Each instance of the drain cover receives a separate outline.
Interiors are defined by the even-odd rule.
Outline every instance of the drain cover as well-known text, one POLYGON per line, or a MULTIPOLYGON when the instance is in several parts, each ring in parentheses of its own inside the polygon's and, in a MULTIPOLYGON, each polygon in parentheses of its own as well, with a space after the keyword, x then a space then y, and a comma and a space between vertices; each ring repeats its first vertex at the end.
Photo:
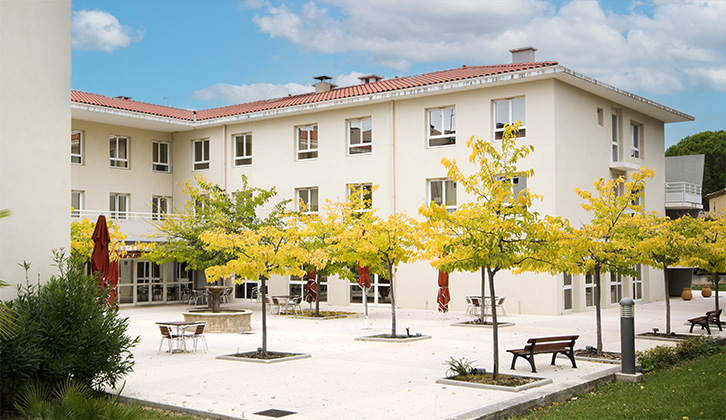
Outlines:
POLYGON ((262 411, 252 414, 266 416, 276 418, 278 418, 293 414, 296 414, 296 412, 289 411, 277 409, 270 409, 262 411))

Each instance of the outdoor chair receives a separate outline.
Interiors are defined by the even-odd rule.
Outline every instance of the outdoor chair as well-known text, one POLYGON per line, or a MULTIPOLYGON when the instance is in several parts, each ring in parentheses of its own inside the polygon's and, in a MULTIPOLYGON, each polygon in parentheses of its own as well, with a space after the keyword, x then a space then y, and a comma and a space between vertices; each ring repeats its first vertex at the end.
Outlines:
POLYGON ((191 290, 190 306, 194 301, 193 305, 205 304, 206 302, 206 298, 205 291, 201 290, 191 290))
POLYGON ((470 313, 473 315, 478 316, 481 314, 482 306, 481 298, 477 296, 470 296, 470 297, 472 308, 470 313))
POLYGON ((230 303, 230 297, 232 293, 233 289, 232 287, 228 287, 223 293, 220 298, 221 299, 221 303, 230 303))
POLYGON ((271 315, 274 308, 276 308, 278 316, 281 312, 282 309, 278 298, 274 297, 271 298, 272 302, 271 309, 271 315))
POLYGON ((208 351, 208 347, 204 333, 206 326, 206 321, 201 321, 194 324, 188 328, 192 331, 184 333, 184 339, 193 341, 193 350, 196 354, 198 341, 201 339, 203 343, 206 352, 208 351))
POLYGON ((501 309, 502 313, 506 316, 507 315, 505 310, 503 306, 504 300, 505 302, 506 297, 497 297, 496 302, 496 308, 501 309))
POLYGON ((166 325, 159 325, 161 335, 161 339, 159 348, 157 354, 159 354, 164 341, 164 340, 168 340, 168 351, 170 355, 173 353, 173 347, 174 341, 178 348, 180 343, 184 350, 186 352, 185 336, 174 333, 175 329, 173 327, 166 325))
POLYGON ((297 312, 301 314, 302 312, 301 307, 302 297, 300 296, 295 296, 288 300, 285 311, 287 312, 291 310, 294 315, 297 312))
POLYGON ((472 312, 473 308, 473 304, 470 296, 466 296, 465 298, 467 303, 467 308, 465 314, 465 315, 469 315, 472 312))

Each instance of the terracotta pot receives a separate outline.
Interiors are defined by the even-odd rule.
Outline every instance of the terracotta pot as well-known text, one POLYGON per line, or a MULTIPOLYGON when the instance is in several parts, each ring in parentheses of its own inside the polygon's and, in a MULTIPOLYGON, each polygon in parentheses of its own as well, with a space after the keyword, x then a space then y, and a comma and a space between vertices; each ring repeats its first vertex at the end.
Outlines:
POLYGON ((710 285, 704 285, 703 290, 702 288, 701 293, 704 298, 708 298, 712 295, 712 291, 710 287, 710 285))
POLYGON ((690 288, 684 288, 681 295, 682 299, 688 301, 692 299, 692 292, 690 288))

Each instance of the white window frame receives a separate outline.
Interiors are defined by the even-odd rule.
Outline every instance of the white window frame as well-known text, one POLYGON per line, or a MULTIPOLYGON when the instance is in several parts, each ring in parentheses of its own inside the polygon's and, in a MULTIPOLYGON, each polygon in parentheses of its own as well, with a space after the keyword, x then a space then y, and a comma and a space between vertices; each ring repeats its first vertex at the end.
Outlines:
POLYGON ((75 218, 79 218, 83 214, 84 206, 84 191, 72 190, 71 193, 71 217, 75 218), (77 207, 74 207, 74 203, 77 203, 77 207))
POLYGON ((110 167, 116 168, 129 169, 129 161, 130 141, 129 137, 123 136, 111 135, 109 140, 110 160, 110 167), (124 140, 124 147, 120 147, 120 140, 124 140), (122 149, 125 157, 119 157, 122 149))
POLYGON ((572 310, 574 308, 573 285, 573 276, 565 271, 563 274, 563 309, 566 311, 572 310))
POLYGON ((622 275, 614 273, 610 273, 610 292, 611 304, 618 304, 623 297, 623 279, 622 275))
MULTIPOLYGON (((391 301, 390 288, 390 281, 386 283, 382 277, 371 273, 370 276, 371 287, 367 289, 367 303, 370 305, 390 305, 391 301), (387 289, 386 296, 383 296, 384 292, 382 289, 387 289)), ((349 296, 349 304, 362 304, 362 292, 361 295, 361 302, 353 302, 353 295, 363 291, 357 283, 357 282, 350 283, 349 296)))
POLYGON ((83 165, 83 146, 84 148, 83 131, 73 130, 71 133, 71 163, 78 165, 83 165), (78 146, 77 145, 78 152, 74 154, 74 147, 73 143, 76 139, 77 136, 78 146))
POLYGON ((246 133, 236 134, 232 136, 233 142, 233 147, 234 159, 233 166, 237 167, 241 166, 252 165, 252 132, 246 133), (241 149, 239 146, 241 140, 241 149))
POLYGON ((448 212, 452 213, 456 211, 458 203, 457 198, 457 183, 451 179, 445 178, 438 179, 431 179, 427 181, 428 197, 427 203, 434 202, 439 205, 443 204, 448 212), (434 196, 434 185, 440 185, 441 196, 438 201, 434 196), (453 197, 450 197, 447 185, 453 185, 453 197))
POLYGON ((318 125, 317 123, 311 124, 295 127, 296 150, 297 160, 306 160, 317 159, 319 155, 319 130, 318 125), (307 132, 308 134, 307 139, 301 139, 301 132, 307 132), (314 140, 310 134, 313 132, 317 133, 314 140), (301 141, 305 141, 305 145, 301 145, 301 141), (315 145, 313 147, 313 140, 315 141, 315 145))
POLYGON ((373 185, 370 183, 359 183, 357 184, 348 184, 346 198, 354 194, 359 194, 363 195, 361 200, 365 207, 359 211, 371 211, 373 207, 373 185), (365 200, 366 190, 371 199, 367 203, 365 200))
POLYGON ((642 145, 643 141, 642 136, 642 125, 631 121, 630 126, 631 149, 630 154, 632 158, 642 159, 642 145))
POLYGON ((306 187, 302 188, 297 188, 295 191, 295 196, 298 204, 298 208, 301 213, 305 214, 318 213, 319 209, 319 191, 318 187, 306 187))
POLYGON ((352 119, 347 121, 347 139, 348 151, 347 149, 348 156, 353 156, 372 153, 372 117, 365 117, 367 118, 352 119), (359 128, 358 141, 354 144, 354 138, 353 131, 355 128, 359 128), (366 140, 364 132, 368 132, 368 139, 366 140), (365 131, 366 125, 368 129, 365 131))
POLYGON ((641 263, 635 266, 635 270, 639 275, 632 277, 632 297, 634 301, 643 301, 643 281, 642 274, 643 272, 641 263))
POLYGON ((110 193, 109 198, 109 210, 111 219, 123 220, 128 218, 130 196, 129 194, 115 193, 110 193))
POLYGON ((171 205, 171 197, 163 196, 152 196, 152 220, 163 220, 167 217, 165 216, 170 213, 171 205))
POLYGON ((613 111, 611 115, 611 139, 612 157, 612 161, 616 162, 620 161, 620 153, 619 129, 619 125, 620 118, 618 112, 613 111))
POLYGON ((431 148, 439 147, 452 146, 456 144, 456 111, 455 106, 448 106, 446 107, 432 108, 426 110, 427 128, 427 146, 431 148), (442 131, 435 135, 436 130, 434 130, 434 122, 440 125, 442 131), (449 130, 446 130, 447 113, 448 114, 449 130), (433 114, 441 112, 440 117, 433 114), (433 121, 440 119, 439 121, 433 121))
POLYGON ((192 159, 193 161, 193 170, 208 170, 210 167, 210 160, 209 156, 210 150, 210 139, 199 139, 193 141, 192 159), (201 144, 201 156, 197 156, 197 144, 201 144))
POLYGON ((156 172, 160 172, 167 173, 171 172, 171 164, 170 160, 171 154, 171 144, 168 142, 156 141, 152 141, 152 171, 156 172))
POLYGON ((596 299, 595 292, 596 285, 595 282, 594 275, 588 273, 585 277, 584 285, 585 307, 596 307, 595 297, 596 299), (589 305, 587 299, 589 295, 590 300, 589 305))
POLYGON ((494 127, 494 140, 500 140, 503 138, 503 134, 505 130, 505 126, 513 124, 520 120, 521 124, 517 136, 519 138, 526 138, 526 101, 524 96, 493 101, 492 105, 494 117, 492 126, 494 127), (502 118, 502 125, 500 128, 498 125, 500 121, 499 109, 500 105, 506 105, 507 109, 507 118, 502 118), (515 104, 522 102, 522 118, 515 118, 513 114, 515 104))

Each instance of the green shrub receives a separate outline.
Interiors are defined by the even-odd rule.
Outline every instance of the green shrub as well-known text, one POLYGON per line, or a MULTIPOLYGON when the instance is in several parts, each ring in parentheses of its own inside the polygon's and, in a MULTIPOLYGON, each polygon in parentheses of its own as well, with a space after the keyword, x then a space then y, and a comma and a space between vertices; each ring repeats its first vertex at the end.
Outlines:
POLYGON ((117 398, 109 399, 95 393, 85 385, 72 380, 67 380, 60 383, 52 390, 47 385, 38 383, 25 388, 14 405, 17 411, 24 417, 30 419, 96 419, 133 420, 140 417, 143 408, 133 404, 122 405, 117 403, 117 398))
POLYGON ((59 261, 60 276, 54 276, 44 285, 19 288, 17 298, 7 304, 17 313, 17 324, 13 334, 0 340, 0 357, 3 361, 0 365, 0 394, 4 403, 13 401, 18 390, 27 382, 39 382, 51 387, 70 379, 90 388, 98 388, 107 385, 112 387, 133 368, 133 357, 130 350, 139 340, 127 336, 128 319, 121 317, 117 309, 109 308, 106 303, 107 293, 99 292, 96 277, 84 275, 79 266, 74 266, 63 259, 59 261))
POLYGON ((474 361, 470 361, 464 357, 458 359, 454 359, 451 355, 449 360, 443 363, 449 367, 446 373, 451 373, 451 376, 460 376, 458 375, 466 376, 471 372, 474 361))
POLYGON ((655 370, 659 370, 676 364, 682 361, 694 359, 701 356, 705 356, 718 353, 722 350, 715 339, 709 337, 707 338, 695 337, 678 343, 676 347, 664 346, 658 346, 643 352, 637 352, 638 359, 641 367, 641 371, 645 373, 655 370))

